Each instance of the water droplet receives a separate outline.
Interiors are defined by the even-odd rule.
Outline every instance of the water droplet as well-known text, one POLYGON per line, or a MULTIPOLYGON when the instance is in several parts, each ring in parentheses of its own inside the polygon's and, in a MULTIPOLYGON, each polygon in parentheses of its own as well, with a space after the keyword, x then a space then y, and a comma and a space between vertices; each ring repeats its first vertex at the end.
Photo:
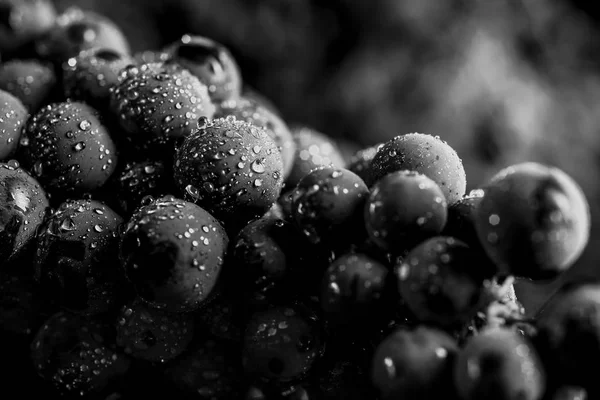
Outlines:
POLYGON ((256 159, 251 165, 252 172, 253 171, 257 173, 264 173, 265 171, 265 167, 263 163, 264 161, 264 159, 258 160, 260 159, 256 159))
POLYGON ((132 90, 128 92, 127 91, 126 97, 128 100, 133 101, 139 98, 139 92, 135 91, 136 90, 132 90))
POLYGON ((60 228, 61 230, 66 231, 72 231, 76 229, 76 227, 75 223, 71 218, 67 217, 61 221, 60 228))
POLYGON ((205 182, 203 185, 203 187, 204 191, 209 192, 209 193, 214 191, 214 189, 215 189, 213 184, 209 182, 205 182))
POLYGON ((104 228, 100 225, 96 224, 94 227, 94 230, 99 233, 103 232, 104 228))
POLYGON ((195 186, 191 185, 187 185, 185 188, 185 191, 191 196, 196 199, 198 199, 200 196, 199 191, 195 186))
POLYGON ((7 162, 7 167, 8 165, 9 169, 14 169, 12 170, 19 168, 20 165, 18 161, 13 159, 12 159, 7 162))
POLYGON ((470 191, 467 197, 472 198, 479 198, 484 196, 484 190, 480 189, 474 189, 470 191))
POLYGON ((82 151, 84 148, 85 150, 86 144, 83 142, 79 142, 74 145, 73 146, 73 150, 77 152, 82 151))
POLYGON ((41 176, 43 172, 43 165, 41 161, 37 161, 33 166, 33 171, 36 176, 41 176))
POLYGON ((257 187, 263 186, 262 185, 262 180, 260 179, 255 179, 254 182, 254 186, 257 187))
POLYGON ((396 369, 394 363, 392 359, 388 357, 387 357, 383 359, 386 371, 386 372, 390 378, 395 378, 396 374, 396 369))
POLYGON ((90 129, 91 127, 91 122, 87 120, 84 120, 80 122, 79 127, 81 130, 86 131, 90 129))
POLYGON ((408 278, 410 271, 410 269, 409 265, 405 264, 403 264, 399 267, 398 274, 400 280, 405 280, 408 278))
POLYGON ((440 348, 442 347, 438 348, 435 351, 436 356, 440 358, 446 358, 448 354, 448 351, 444 348, 440 348))
POLYGON ((341 293, 339 285, 335 282, 331 282, 329 285, 329 288, 333 294, 338 295, 341 293))
POLYGON ((207 127, 208 123, 208 118, 203 116, 198 119, 198 121, 197 125, 198 129, 204 129, 207 127))

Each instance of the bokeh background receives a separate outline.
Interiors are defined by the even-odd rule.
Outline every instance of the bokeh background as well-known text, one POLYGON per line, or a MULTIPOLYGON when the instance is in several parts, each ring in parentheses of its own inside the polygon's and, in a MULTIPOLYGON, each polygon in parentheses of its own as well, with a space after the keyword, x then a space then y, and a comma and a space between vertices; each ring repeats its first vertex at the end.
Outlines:
POLYGON ((439 135, 455 148, 464 161, 470 188, 476 187, 504 166, 530 159, 559 166, 579 182, 589 199, 594 223, 590 246, 572 271, 558 281, 542 285, 523 285, 520 291, 522 300, 533 309, 556 287, 569 280, 600 276, 600 269, 595 267, 600 257, 600 26, 593 0, 485 0, 56 0, 58 10, 73 5, 97 11, 113 19, 130 39, 134 51, 160 48, 187 33, 207 35, 228 46, 242 67, 245 82, 272 99, 289 122, 308 124, 343 141, 349 147, 371 145, 401 134, 415 131, 439 135))

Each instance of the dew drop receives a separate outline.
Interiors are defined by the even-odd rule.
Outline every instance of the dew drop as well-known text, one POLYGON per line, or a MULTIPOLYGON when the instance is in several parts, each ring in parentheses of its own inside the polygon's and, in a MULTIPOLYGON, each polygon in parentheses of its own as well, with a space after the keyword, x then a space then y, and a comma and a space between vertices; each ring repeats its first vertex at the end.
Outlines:
POLYGON ((76 229, 76 227, 75 223, 71 218, 67 217, 61 221, 60 228, 61 230, 66 231, 72 231, 76 229))
POLYGON ((7 167, 8 165, 9 169, 14 169, 12 170, 19 168, 20 165, 18 161, 13 159, 12 159, 7 162, 7 167))
POLYGON ((341 293, 339 285, 335 282, 331 282, 329 285, 329 288, 333 294, 338 295, 341 293))
POLYGON ((405 280, 408 278, 410 271, 410 267, 406 264, 402 264, 399 269, 398 271, 398 275, 400 279, 401 280, 405 280))
POLYGON ((197 125, 198 129, 204 129, 207 127, 208 123, 208 118, 207 118, 203 116, 198 119, 197 125))
POLYGON ((139 98, 139 92, 132 90, 127 93, 126 98, 131 101, 133 101, 139 98))
POLYGON ((33 166, 33 171, 36 176, 41 176, 43 172, 43 165, 41 161, 37 161, 33 166))
POLYGON ((263 163, 264 159, 262 160, 258 160, 257 158, 251 165, 252 172, 253 171, 257 173, 264 173, 265 171, 265 167, 263 163))
POLYGON ((84 148, 85 150, 86 144, 83 142, 79 142, 74 145, 73 146, 73 150, 77 152, 82 151, 84 148))
POLYGON ((496 226, 497 225, 500 223, 500 218, 497 214, 493 214, 489 216, 488 220, 490 225, 496 226))
POLYGON ((390 378, 395 378, 396 374, 396 369, 394 363, 392 359, 388 357, 387 357, 383 359, 386 371, 386 372, 390 378))
POLYGON ((195 186, 191 185, 187 185, 185 188, 186 193, 187 193, 194 198, 198 199, 200 197, 199 192, 199 191, 195 186))
POLYGON ((84 120, 80 122, 79 127, 81 130, 86 131, 90 129, 91 127, 91 122, 87 120, 84 120))
POLYGON ((213 184, 209 182, 205 182, 203 185, 203 189, 207 192, 213 192, 214 190, 215 189, 213 184))

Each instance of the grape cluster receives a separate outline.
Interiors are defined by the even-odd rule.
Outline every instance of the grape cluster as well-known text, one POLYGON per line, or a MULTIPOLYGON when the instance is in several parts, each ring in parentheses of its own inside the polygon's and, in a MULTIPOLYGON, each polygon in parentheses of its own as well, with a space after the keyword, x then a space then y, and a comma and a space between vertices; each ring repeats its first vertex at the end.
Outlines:
POLYGON ((0 337, 3 392, 47 398, 126 399, 152 396, 189 399, 304 400, 480 399, 519 400, 597 398, 600 394, 594 363, 600 359, 600 286, 589 282, 565 288, 534 318, 527 317, 513 290, 514 279, 552 280, 571 267, 587 245, 590 227, 589 207, 580 187, 563 171, 533 162, 510 166, 469 194, 461 159, 441 137, 419 133, 404 134, 345 157, 340 145, 324 134, 306 126, 289 126, 273 104, 244 87, 238 65, 226 47, 206 37, 187 35, 165 48, 133 54, 120 29, 104 16, 74 8, 57 15, 49 0, 0 2, 11 28, 0 30, 0 107, 0 337))

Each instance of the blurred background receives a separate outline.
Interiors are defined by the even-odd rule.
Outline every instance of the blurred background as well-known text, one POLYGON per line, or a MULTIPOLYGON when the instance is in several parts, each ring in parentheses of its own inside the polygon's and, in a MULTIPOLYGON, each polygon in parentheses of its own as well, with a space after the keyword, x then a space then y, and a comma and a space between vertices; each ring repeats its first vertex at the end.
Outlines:
POLYGON ((464 161, 470 188, 475 188, 501 168, 513 163, 531 160, 559 166, 579 182, 589 199, 594 222, 590 246, 573 270, 556 282, 543 285, 525 285, 521 290, 521 299, 533 308, 553 289, 565 281, 600 275, 596 263, 600 258, 600 14, 593 9, 594 1, 579 0, 262 0, 56 0, 58 10, 74 5, 97 11, 113 19, 129 38, 134 51, 160 48, 187 33, 206 35, 228 46, 242 67, 245 82, 272 99, 289 122, 308 124, 353 146, 371 145, 401 134, 415 131, 439 135, 455 148, 464 161))

